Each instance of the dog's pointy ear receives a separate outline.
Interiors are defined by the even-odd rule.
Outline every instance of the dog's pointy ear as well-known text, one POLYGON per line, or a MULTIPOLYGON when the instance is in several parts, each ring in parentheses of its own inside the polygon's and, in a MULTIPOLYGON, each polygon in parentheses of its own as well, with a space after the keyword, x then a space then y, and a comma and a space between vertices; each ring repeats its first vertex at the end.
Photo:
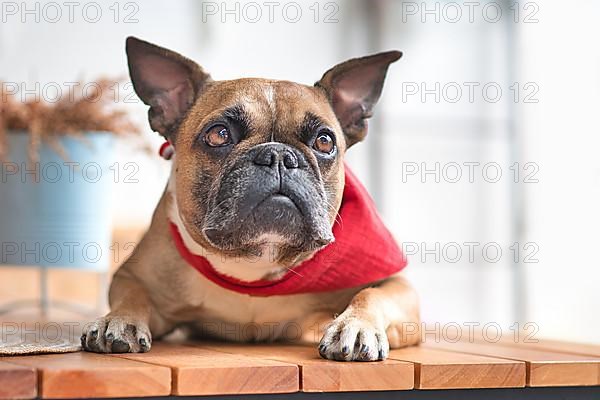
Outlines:
POLYGON ((196 63, 177 53, 133 37, 128 37, 126 41, 126 50, 130 75, 135 92, 145 104, 150 106, 148 113, 151 128, 172 141, 177 128, 183 117, 202 91, 207 82, 211 81, 210 76, 196 63))
POLYGON ((360 58, 352 59, 337 65, 327 71, 315 85, 325 90, 331 105, 342 127, 348 147, 360 141, 367 135, 367 119, 372 116, 372 109, 380 97, 388 67, 393 62, 397 61, 403 54, 398 51, 390 51, 360 58))

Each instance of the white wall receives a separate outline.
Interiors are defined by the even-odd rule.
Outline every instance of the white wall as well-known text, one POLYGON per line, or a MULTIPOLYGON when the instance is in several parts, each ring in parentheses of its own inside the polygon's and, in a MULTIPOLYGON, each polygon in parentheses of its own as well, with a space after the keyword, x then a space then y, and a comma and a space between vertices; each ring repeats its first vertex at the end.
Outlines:
POLYGON ((540 164, 540 184, 526 186, 527 238, 540 243, 540 263, 527 267, 528 309, 529 318, 538 322, 543 329, 558 337, 571 337, 579 340, 600 342, 600 319, 598 311, 600 307, 600 263, 597 256, 600 218, 600 172, 598 152, 600 145, 600 123, 598 117, 600 106, 600 54, 595 43, 600 34, 597 18, 600 13, 600 2, 581 1, 571 4, 546 2, 541 7, 540 22, 534 26, 519 26, 519 68, 522 76, 540 83, 540 103, 521 108, 519 131, 523 133, 526 159, 540 164))
POLYGON ((441 16, 436 22, 435 15, 409 14, 408 3, 391 2, 385 25, 384 47, 400 47, 406 55, 390 73, 383 112, 384 130, 386 193, 383 211, 399 240, 416 246, 407 271, 415 283, 421 296, 424 317, 429 321, 452 322, 493 322, 507 326, 514 322, 509 252, 511 219, 508 194, 510 189, 508 150, 508 82, 506 70, 507 47, 505 22, 490 23, 478 17, 471 24, 466 18, 453 24, 441 16), (501 87, 504 93, 497 102, 486 101, 481 88, 488 83, 501 87), (503 171, 502 179, 494 183, 489 169, 484 177, 483 166, 496 162, 503 171), (487 263, 483 256, 483 246, 503 249, 502 256, 487 263), (472 101, 466 82, 475 84, 472 101), (460 87, 461 92, 449 90, 445 93, 443 87, 460 87), (424 170, 439 170, 439 178, 424 170), (473 180, 469 176, 469 164, 473 169, 473 180), (421 97, 427 89, 432 92, 421 97), (472 247, 474 258, 469 256, 472 247))

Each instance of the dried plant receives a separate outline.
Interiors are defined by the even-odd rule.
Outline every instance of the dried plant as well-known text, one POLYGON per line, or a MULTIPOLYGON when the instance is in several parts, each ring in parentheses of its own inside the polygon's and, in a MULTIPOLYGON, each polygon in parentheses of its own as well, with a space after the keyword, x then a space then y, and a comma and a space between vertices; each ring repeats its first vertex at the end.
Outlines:
POLYGON ((29 141, 28 154, 30 162, 36 162, 39 158, 39 150, 42 143, 46 143, 66 160, 67 155, 60 141, 61 136, 74 136, 85 141, 85 132, 92 131, 104 131, 119 135, 140 133, 139 127, 129 120, 126 112, 112 107, 116 100, 111 86, 118 82, 102 78, 93 85, 86 85, 86 93, 77 93, 77 85, 70 86, 68 92, 57 101, 51 103, 38 98, 31 101, 18 101, 15 94, 6 92, 4 84, 0 83, 0 160, 5 160, 8 152, 7 136, 9 131, 25 131, 29 133, 29 141))

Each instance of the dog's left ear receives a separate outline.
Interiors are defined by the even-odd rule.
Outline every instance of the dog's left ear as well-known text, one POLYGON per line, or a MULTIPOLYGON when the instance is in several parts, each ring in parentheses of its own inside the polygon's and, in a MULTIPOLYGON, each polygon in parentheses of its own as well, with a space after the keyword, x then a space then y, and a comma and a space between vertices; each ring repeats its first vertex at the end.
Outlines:
POLYGON ((323 88, 327 94, 330 103, 342 127, 348 147, 364 139, 367 132, 367 119, 372 116, 372 109, 380 97, 387 70, 390 64, 398 60, 403 54, 398 51, 391 51, 349 60, 335 66, 326 72, 321 79, 314 86, 323 88))

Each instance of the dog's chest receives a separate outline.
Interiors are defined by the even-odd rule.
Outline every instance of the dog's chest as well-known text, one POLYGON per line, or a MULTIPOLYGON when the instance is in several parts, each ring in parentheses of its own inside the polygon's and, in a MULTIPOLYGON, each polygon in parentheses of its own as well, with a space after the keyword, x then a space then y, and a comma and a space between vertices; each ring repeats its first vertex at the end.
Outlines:
POLYGON ((315 301, 314 296, 308 295, 297 295, 262 297, 250 296, 230 291, 217 286, 209 282, 205 282, 204 286, 207 294, 204 299, 203 306, 206 315, 214 318, 227 320, 231 322, 244 323, 261 323, 293 321, 305 315, 313 309, 315 301))
POLYGON ((300 333, 305 334, 307 330, 307 324, 312 325, 311 317, 316 314, 323 314, 331 317, 345 308, 355 291, 350 290, 326 293, 314 293, 279 296, 259 297, 242 294, 223 288, 208 280, 190 267, 176 277, 172 276, 168 283, 169 288, 165 287, 160 297, 154 299, 156 305, 163 315, 168 315, 172 321, 190 324, 201 333, 234 341, 269 340, 281 338, 296 339, 300 333))
POLYGON ((198 272, 190 268, 178 280, 177 291, 171 291, 173 296, 168 301, 169 315, 175 315, 177 319, 182 320, 212 321, 217 320, 225 322, 244 324, 294 321, 299 319, 321 305, 323 300, 320 295, 308 294, 263 297, 251 296, 235 292, 221 287, 208 280, 198 272))

